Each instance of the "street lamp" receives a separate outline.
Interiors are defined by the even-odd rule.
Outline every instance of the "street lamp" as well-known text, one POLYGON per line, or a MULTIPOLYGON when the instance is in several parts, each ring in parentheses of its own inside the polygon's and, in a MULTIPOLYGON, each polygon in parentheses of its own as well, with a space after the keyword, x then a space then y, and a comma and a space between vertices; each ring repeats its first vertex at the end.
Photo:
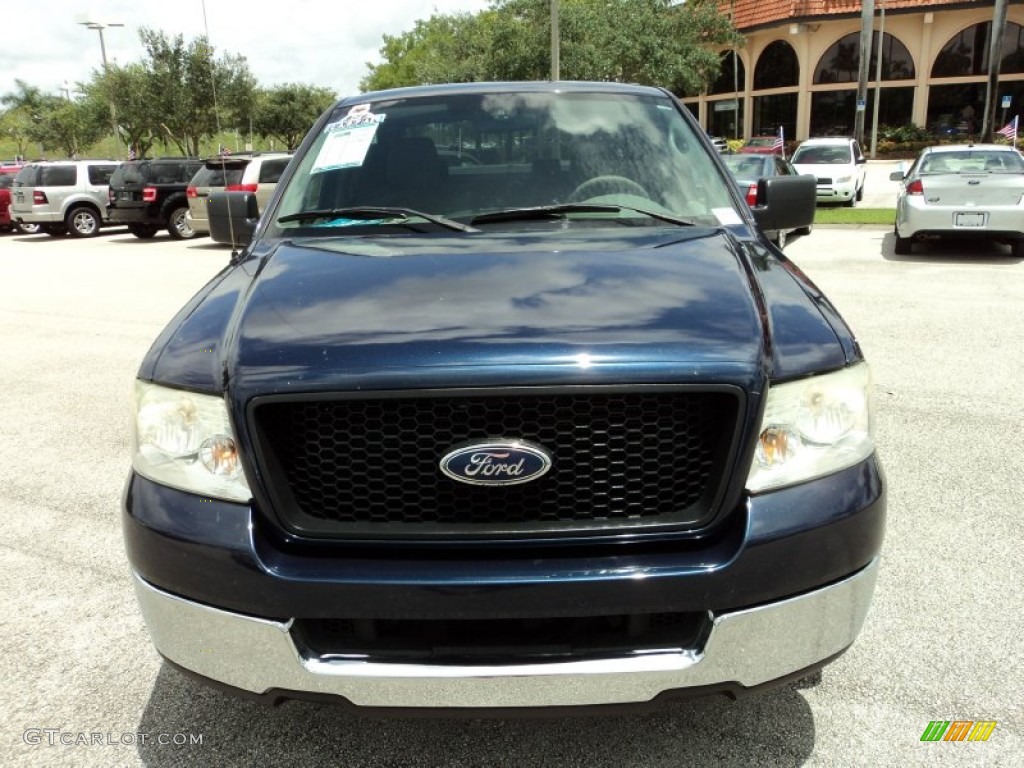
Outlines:
MULTIPOLYGON (((108 22, 102 23, 94 21, 80 21, 79 24, 89 29, 96 30, 99 34, 104 72, 104 77, 109 88, 109 67, 107 57, 103 30, 109 27, 124 27, 124 23, 114 22, 108 22)), ((116 109, 112 96, 110 102, 111 127, 114 135, 117 154, 120 155, 120 140, 117 122, 116 109)))
POLYGON ((877 141, 880 109, 881 87, 885 26, 885 0, 881 0, 880 15, 880 26, 878 34, 878 49, 876 63, 874 98, 874 105, 872 123, 870 154, 873 160, 877 157, 877 141))

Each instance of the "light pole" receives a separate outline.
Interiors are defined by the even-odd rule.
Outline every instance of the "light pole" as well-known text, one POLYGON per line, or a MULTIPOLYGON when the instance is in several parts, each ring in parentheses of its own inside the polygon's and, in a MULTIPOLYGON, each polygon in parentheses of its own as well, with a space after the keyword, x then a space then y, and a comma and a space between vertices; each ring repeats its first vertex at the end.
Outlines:
POLYGON ((880 13, 880 26, 878 36, 878 49, 876 63, 874 98, 874 105, 872 123, 870 153, 872 159, 877 158, 877 141, 879 121, 881 90, 882 70, 884 46, 885 22, 885 0, 881 0, 880 13))
POLYGON ((551 0, 550 5, 551 25, 550 58, 551 80, 556 81, 560 80, 560 14, 559 0, 551 0))
MULTIPOLYGON (((89 29, 96 30, 99 34, 104 74, 104 78, 109 89, 109 67, 107 57, 103 30, 109 27, 124 27, 124 23, 114 22, 79 21, 79 24, 89 29)), ((111 125, 114 136, 117 155, 120 155, 120 140, 117 122, 116 109, 112 95, 110 97, 110 104, 111 125)))

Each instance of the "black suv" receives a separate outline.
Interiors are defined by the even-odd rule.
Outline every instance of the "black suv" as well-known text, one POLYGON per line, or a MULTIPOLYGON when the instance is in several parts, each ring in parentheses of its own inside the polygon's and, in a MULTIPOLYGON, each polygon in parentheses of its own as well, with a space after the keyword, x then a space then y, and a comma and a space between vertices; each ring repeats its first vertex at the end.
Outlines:
POLYGON ((145 238, 153 237, 159 229, 165 228, 174 239, 188 239, 196 235, 186 220, 188 205, 186 192, 190 179, 203 165, 202 159, 175 157, 128 161, 121 164, 110 179, 108 212, 111 224, 126 224, 136 237, 145 238))

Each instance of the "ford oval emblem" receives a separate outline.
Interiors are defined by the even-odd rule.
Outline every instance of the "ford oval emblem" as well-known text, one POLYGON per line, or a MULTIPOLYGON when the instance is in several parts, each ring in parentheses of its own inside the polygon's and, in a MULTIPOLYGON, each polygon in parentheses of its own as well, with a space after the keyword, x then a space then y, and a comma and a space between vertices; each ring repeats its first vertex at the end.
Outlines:
POLYGON ((498 486, 526 483, 543 476, 551 467, 551 457, 543 448, 520 440, 491 439, 464 444, 454 449, 440 460, 440 469, 445 475, 459 482, 475 485, 498 486))

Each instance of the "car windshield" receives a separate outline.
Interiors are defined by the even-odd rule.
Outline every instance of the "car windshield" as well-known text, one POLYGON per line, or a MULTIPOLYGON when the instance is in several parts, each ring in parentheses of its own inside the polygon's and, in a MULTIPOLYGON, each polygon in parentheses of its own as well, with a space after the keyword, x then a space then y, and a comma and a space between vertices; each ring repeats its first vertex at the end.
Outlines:
MULTIPOLYGON (((766 173, 766 161, 759 157, 754 157, 739 155, 723 156, 723 160, 735 179, 757 179, 770 174, 766 173)), ((771 162, 770 157, 768 162, 771 162)))
POLYGON ((933 153, 923 158, 920 173, 927 174, 987 172, 1016 173, 1024 172, 1024 161, 1018 152, 992 150, 990 151, 952 151, 933 153))
POLYGON ((200 169, 191 180, 191 185, 198 187, 223 187, 240 184, 245 166, 237 163, 233 165, 224 165, 215 162, 214 164, 209 164, 200 169))
POLYGON ((35 186, 39 177, 39 165, 27 165, 19 171, 15 177, 14 186, 35 186))
POLYGON ((790 162, 796 164, 803 164, 836 165, 851 164, 853 160, 850 146, 805 146, 798 147, 790 162))
POLYGON ((121 164, 113 174, 110 181, 110 186, 121 186, 127 184, 141 184, 147 181, 149 166, 149 162, 132 163, 134 162, 127 162, 121 164))
POLYGON ((713 225, 736 217, 728 187, 695 131, 668 96, 622 93, 569 92, 485 92, 437 94, 361 103, 337 108, 298 164, 272 220, 270 235, 318 234, 327 229, 389 225, 420 226, 416 212, 432 214, 436 228, 438 218, 467 224, 479 219, 489 227, 548 227, 569 222, 591 225, 665 225, 666 221, 713 225))

